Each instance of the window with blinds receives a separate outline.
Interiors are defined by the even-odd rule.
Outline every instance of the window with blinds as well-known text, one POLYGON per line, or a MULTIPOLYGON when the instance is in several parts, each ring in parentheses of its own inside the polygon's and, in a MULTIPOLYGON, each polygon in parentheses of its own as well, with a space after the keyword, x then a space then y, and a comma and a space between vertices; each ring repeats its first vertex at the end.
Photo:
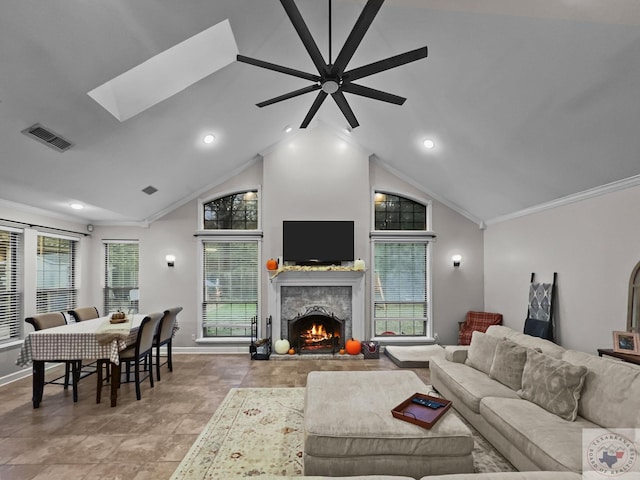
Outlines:
POLYGON ((75 278, 76 262, 77 240, 47 235, 38 235, 37 244, 37 275, 36 308, 37 313, 42 313, 67 310, 76 307, 77 293, 75 278))
POLYGON ((258 315, 259 279, 258 256, 258 240, 203 240, 203 283, 202 324, 204 337, 249 337, 251 333, 251 318, 258 315))
POLYGON ((22 285, 21 276, 22 254, 23 250, 22 245, 23 237, 20 231, 0 229, 0 343, 13 340, 19 339, 21 334, 22 316, 22 285))
POLYGON ((105 315, 118 310, 129 313, 138 313, 139 289, 139 245, 137 241, 110 241, 104 243, 105 274, 103 295, 105 315))
POLYGON ((384 241, 378 240, 373 243, 374 267, 374 323, 375 335, 427 336, 430 305, 430 279, 429 245, 428 241, 384 241))

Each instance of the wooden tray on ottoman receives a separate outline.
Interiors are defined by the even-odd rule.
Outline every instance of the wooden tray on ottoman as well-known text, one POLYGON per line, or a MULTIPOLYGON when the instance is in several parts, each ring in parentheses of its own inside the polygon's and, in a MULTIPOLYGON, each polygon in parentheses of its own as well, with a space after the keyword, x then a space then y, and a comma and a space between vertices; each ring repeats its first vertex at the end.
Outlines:
POLYGON ((410 397, 392 410, 393 417, 429 429, 446 413, 453 403, 449 400, 420 393, 416 393, 410 397), (445 405, 436 409, 432 408, 412 402, 414 398, 420 398, 433 401, 445 405))

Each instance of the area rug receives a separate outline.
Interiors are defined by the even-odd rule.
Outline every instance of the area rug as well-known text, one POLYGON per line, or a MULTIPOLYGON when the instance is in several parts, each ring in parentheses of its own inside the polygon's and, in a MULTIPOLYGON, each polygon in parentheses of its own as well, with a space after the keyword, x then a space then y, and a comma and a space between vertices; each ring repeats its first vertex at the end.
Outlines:
MULTIPOLYGON (((172 476, 171 480, 227 479, 234 478, 278 476, 303 476, 303 420, 304 388, 237 388, 231 390, 190 449, 172 476)), ((473 433, 475 444, 473 453, 475 472, 515 471, 513 467, 481 436, 467 424, 473 433)))

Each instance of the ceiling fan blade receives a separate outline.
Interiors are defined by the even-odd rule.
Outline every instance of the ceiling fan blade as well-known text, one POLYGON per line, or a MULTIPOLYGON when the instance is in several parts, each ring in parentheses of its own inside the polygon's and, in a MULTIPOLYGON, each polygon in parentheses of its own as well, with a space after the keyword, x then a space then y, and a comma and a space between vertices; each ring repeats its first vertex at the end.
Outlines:
POLYGON ((406 101, 406 98, 402 97, 378 90, 363 86, 350 83, 343 83, 341 90, 345 92, 394 104, 401 105, 406 101))
POLYGON ((273 98, 256 104, 260 108, 277 103, 281 101, 296 97, 319 89, 322 87, 320 85, 316 84, 285 94, 273 98))
POLYGON ((237 59, 238 61, 281 73, 297 77, 316 82, 320 81, 320 77, 317 75, 311 74, 298 70, 260 60, 244 56, 245 55, 237 55, 237 59))
POLYGON ((328 69, 325 61, 320 51, 296 5, 293 0, 280 0, 289 18, 297 32, 319 73, 323 75, 328 73, 328 69))
POLYGON ((374 19, 385 0, 369 0, 366 4, 336 59, 331 71, 331 76, 340 76, 344 71, 374 19))
POLYGON ((342 92, 339 90, 331 95, 342 112, 352 128, 355 128, 359 126, 359 124, 355 116, 342 92))
POLYGON ((306 116, 301 125, 300 128, 306 128, 309 124, 328 95, 324 91, 320 91, 306 116))
POLYGON ((426 46, 394 56, 345 72, 342 78, 346 81, 351 81, 366 77, 371 75, 377 73, 406 64, 427 57, 428 50, 426 46))

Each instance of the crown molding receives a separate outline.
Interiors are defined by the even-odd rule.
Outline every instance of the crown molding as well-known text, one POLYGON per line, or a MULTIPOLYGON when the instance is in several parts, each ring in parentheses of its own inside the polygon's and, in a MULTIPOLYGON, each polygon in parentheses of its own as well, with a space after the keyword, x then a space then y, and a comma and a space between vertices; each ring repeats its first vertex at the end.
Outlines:
POLYGON ((486 225, 493 225, 525 216, 583 201, 592 198, 612 193, 634 187, 640 185, 640 175, 636 175, 631 177, 590 189, 537 205, 515 212, 496 217, 490 220, 486 221, 486 225))

